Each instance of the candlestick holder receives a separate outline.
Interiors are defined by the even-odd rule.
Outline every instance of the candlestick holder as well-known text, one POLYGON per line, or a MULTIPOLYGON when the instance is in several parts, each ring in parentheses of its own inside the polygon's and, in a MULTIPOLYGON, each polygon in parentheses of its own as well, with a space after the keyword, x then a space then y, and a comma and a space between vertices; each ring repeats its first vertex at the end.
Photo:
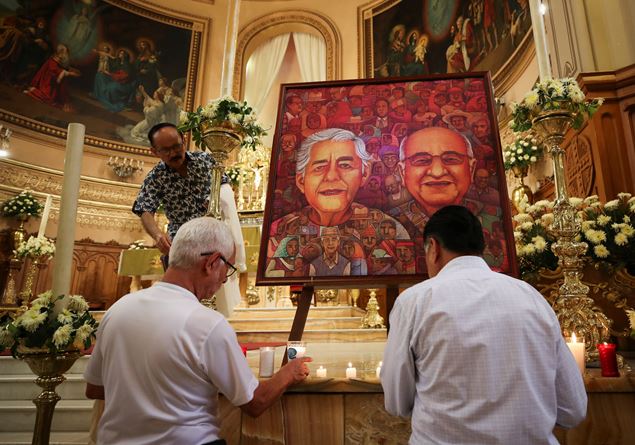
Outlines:
POLYGON ((557 110, 542 113, 532 120, 533 127, 542 138, 552 158, 554 173, 556 196, 554 211, 554 221, 550 229, 558 240, 551 246, 562 270, 564 279, 553 307, 565 335, 575 332, 585 340, 587 361, 597 358, 597 351, 595 345, 606 340, 612 323, 588 295, 590 288, 581 282, 583 261, 582 255, 586 252, 588 245, 584 242, 578 241, 581 225, 576 210, 570 202, 566 186, 564 161, 565 151, 561 146, 567 131, 573 123, 573 114, 565 110, 557 110))
POLYGON ((383 317, 379 314, 379 305, 376 297, 376 293, 377 289, 369 289, 370 293, 369 300, 367 304, 366 313, 362 318, 361 323, 361 328, 385 328, 384 321, 383 317))
POLYGON ((11 257, 9 264, 9 271, 6 285, 4 291, 0 300, 0 307, 5 305, 9 307, 17 306, 17 294, 16 289, 15 276, 20 270, 22 266, 23 262, 19 258, 11 257))
POLYGON ((127 178, 133 175, 142 169, 144 165, 144 162, 139 160, 122 157, 115 156, 113 159, 112 155, 107 162, 107 164, 118 177, 123 178, 127 178))

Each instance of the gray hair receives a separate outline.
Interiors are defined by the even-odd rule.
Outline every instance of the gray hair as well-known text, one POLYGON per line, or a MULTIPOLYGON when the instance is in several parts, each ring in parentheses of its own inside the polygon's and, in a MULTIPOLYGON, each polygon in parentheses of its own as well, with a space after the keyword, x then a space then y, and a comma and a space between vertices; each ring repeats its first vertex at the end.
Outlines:
POLYGON ((296 154, 297 159, 296 166, 296 174, 300 174, 304 177, 306 167, 308 164, 312 148, 317 143, 327 141, 349 141, 353 142, 357 156, 362 160, 362 174, 370 166, 371 156, 367 152, 363 140, 350 131, 338 128, 329 128, 314 133, 305 139, 302 143, 296 154))
POLYGON ((172 242, 169 255, 169 266, 184 269, 194 267, 201 259, 201 253, 212 251, 218 252, 226 258, 230 258, 233 254, 234 250, 234 245, 233 238, 229 229, 224 223, 211 217, 200 217, 191 220, 182 225, 178 230, 172 242))
MULTIPOLYGON (((459 132, 449 129, 448 130, 453 132, 458 135, 462 138, 465 144, 466 148, 466 153, 469 159, 474 159, 474 154, 471 142, 465 135, 459 132)), ((410 134, 401 141, 399 148, 399 153, 400 161, 405 162, 405 143, 413 133, 410 134)))

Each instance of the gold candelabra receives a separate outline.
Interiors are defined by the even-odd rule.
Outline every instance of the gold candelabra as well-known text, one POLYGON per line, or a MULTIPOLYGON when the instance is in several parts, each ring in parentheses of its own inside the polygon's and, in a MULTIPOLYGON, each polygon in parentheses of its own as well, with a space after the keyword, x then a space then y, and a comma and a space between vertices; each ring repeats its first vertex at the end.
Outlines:
POLYGON ((597 355, 596 344, 606 340, 612 323, 588 295, 590 288, 581 282, 583 261, 581 256, 587 251, 587 244, 579 240, 581 224, 576 210, 570 202, 565 181, 564 150, 561 146, 566 133, 573 121, 572 113, 565 110, 542 112, 533 122, 533 126, 542 138, 552 158, 556 192, 556 199, 554 209, 554 220, 551 230, 557 240, 552 246, 552 250, 558 258, 564 279, 553 307, 565 336, 575 332, 578 337, 583 337, 586 344, 586 353, 587 361, 597 355))
POLYGON ((370 293, 369 298, 366 309, 366 314, 362 317, 361 324, 361 328, 385 328, 383 317, 379 313, 379 306, 378 301, 376 297, 376 293, 377 289, 369 289, 370 293))
POLYGON ((127 178, 133 175, 144 167, 144 162, 139 160, 135 160, 128 158, 115 156, 113 159, 112 155, 107 162, 107 164, 118 177, 123 178, 127 178))

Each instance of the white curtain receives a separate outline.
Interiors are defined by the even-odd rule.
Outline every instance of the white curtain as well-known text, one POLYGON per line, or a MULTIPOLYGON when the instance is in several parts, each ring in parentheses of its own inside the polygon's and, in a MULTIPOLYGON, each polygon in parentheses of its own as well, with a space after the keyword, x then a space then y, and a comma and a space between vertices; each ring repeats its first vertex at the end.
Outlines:
POLYGON ((261 111, 268 95, 276 78, 288 46, 290 34, 284 34, 277 36, 260 46, 256 50, 250 57, 246 65, 245 90, 244 98, 257 112, 261 111))
POLYGON ((326 47, 323 38, 304 33, 293 33, 294 42, 303 82, 322 81, 326 81, 326 47))

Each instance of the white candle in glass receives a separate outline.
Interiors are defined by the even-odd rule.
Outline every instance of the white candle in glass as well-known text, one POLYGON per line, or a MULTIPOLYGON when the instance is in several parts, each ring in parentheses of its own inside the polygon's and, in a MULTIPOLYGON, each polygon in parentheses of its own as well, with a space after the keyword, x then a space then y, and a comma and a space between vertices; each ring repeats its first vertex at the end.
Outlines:
MULTIPOLYGON (((70 290, 72 271, 72 262, 80 181, 81 167, 85 130, 85 125, 77 123, 70 123, 67 132, 66 152, 64 166, 64 176, 60 206, 56 245, 55 261, 52 290, 54 296, 67 295, 70 290)), ((57 300, 60 305, 62 300, 57 300)))
POLYGON ((532 29, 536 50, 536 55, 539 69, 540 81, 551 79, 551 72, 546 35, 542 13, 540 12, 541 0, 531 0, 529 1, 532 24, 532 29))
POLYGON ((49 216, 52 203, 52 196, 48 193, 47 196, 42 214, 39 228, 37 237, 40 238, 44 236, 49 216))
POLYGON ((316 371, 316 377, 321 378, 326 378, 327 376, 327 369, 320 365, 318 369, 316 371))
POLYGON ((577 338, 575 333, 572 333, 571 342, 566 343, 574 357, 577 364, 580 370, 580 372, 584 374, 585 370, 585 342, 578 342, 577 338))
POLYGON ((376 369, 376 376, 378 379, 380 378, 381 368, 384 362, 380 361, 376 369))
POLYGON ((352 363, 349 362, 346 371, 346 378, 350 378, 349 379, 357 377, 356 370, 357 369, 352 366, 352 363))
POLYGON ((259 377, 271 377, 274 372, 275 350, 273 347, 261 347, 260 350, 259 377))

